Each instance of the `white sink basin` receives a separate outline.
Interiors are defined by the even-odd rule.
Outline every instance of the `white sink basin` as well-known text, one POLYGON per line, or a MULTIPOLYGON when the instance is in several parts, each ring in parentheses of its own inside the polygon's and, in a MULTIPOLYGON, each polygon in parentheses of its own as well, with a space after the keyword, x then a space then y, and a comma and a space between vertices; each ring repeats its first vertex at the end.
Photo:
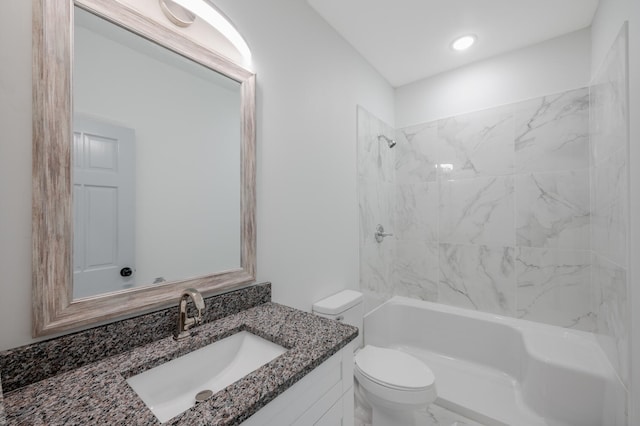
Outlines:
POLYGON ((127 382, 136 392, 158 419, 162 423, 194 406, 196 394, 204 390, 211 390, 214 394, 287 351, 285 348, 245 331, 242 331, 161 365, 129 378, 127 382))

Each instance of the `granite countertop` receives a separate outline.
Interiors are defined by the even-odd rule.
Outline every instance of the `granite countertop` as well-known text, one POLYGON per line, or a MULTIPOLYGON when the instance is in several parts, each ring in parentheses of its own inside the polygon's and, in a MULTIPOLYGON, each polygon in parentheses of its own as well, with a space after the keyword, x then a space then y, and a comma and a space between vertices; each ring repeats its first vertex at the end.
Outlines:
MULTIPOLYGON (((197 334, 179 343, 169 337, 17 389, 4 395, 4 408, 8 424, 50 425, 125 424, 151 425, 160 423, 126 382, 127 378, 240 331, 246 330, 287 348, 287 352, 216 394, 208 400, 164 423, 170 425, 237 425, 248 418, 343 347, 357 336, 357 328, 326 319, 282 305, 268 302, 195 328, 197 334)), ((2 396, 0 392, 0 424, 2 424, 2 396)))
POLYGON ((4 426, 8 423, 6 423, 6 418, 5 414, 3 397, 2 386, 1 381, 0 383, 0 426, 4 426))

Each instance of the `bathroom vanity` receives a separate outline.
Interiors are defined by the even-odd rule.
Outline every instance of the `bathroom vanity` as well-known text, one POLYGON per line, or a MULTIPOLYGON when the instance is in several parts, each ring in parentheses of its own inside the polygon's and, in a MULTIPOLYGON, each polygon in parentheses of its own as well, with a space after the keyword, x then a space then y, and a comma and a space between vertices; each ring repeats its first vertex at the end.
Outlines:
POLYGON ((195 328, 192 337, 176 342, 170 332, 161 338, 153 329, 170 331, 178 309, 172 308, 55 339, 0 353, 0 365, 4 390, 4 408, 7 424, 161 424, 127 383, 128 378, 241 331, 246 331, 286 348, 286 352, 200 403, 164 423, 173 425, 190 424, 226 425, 341 424, 353 423, 353 341, 358 333, 356 328, 291 308, 270 302, 270 284, 263 284, 206 299, 206 323, 195 328), (105 358, 104 353, 93 348, 110 346, 112 355, 105 358), (222 313, 211 312, 218 307, 222 313))
MULTIPOLYGON (((353 342, 358 329, 271 302, 271 284, 250 285, 256 279, 256 152, 255 72, 249 68, 250 54, 232 60, 207 43, 208 36, 197 37, 148 8, 139 9, 115 0, 33 0, 33 264, 32 337, 41 337, 95 327, 0 353, 0 425, 160 424, 155 415, 126 381, 132 377, 180 358, 244 331, 285 351, 250 368, 244 365, 241 374, 202 397, 192 389, 175 392, 186 374, 178 367, 150 389, 169 389, 191 401, 186 410, 168 416, 165 424, 247 425, 322 424, 353 423, 353 342), (179 328, 177 303, 187 291, 198 309, 197 322, 184 304, 179 328), (205 309, 201 309, 199 293, 216 295, 205 299, 205 309), (115 68, 91 67, 98 62, 113 64, 115 68), (112 78, 119 69, 125 71, 121 79, 112 78), (100 70, 105 78, 92 80, 100 70), (173 151, 159 152, 161 145, 173 151)), ((208 365, 220 366, 220 358, 200 359, 204 377, 208 365)), ((197 34, 211 34, 204 18, 197 34)), ((229 366, 240 363, 238 354, 230 355, 229 366)), ((217 13, 215 6, 208 4, 205 16, 217 13)), ((191 377, 200 377, 190 364, 191 377)))

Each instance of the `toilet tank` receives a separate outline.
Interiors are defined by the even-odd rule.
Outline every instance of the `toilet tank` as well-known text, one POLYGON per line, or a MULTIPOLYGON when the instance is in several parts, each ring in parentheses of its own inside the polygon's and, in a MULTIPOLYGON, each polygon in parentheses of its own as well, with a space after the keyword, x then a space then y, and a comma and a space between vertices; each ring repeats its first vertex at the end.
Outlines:
POLYGON ((359 334, 356 340, 356 348, 362 347, 363 331, 363 322, 364 310, 363 297, 362 293, 352 290, 345 290, 314 303, 312 309, 313 313, 319 316, 343 322, 350 325, 356 326, 359 330, 359 334))

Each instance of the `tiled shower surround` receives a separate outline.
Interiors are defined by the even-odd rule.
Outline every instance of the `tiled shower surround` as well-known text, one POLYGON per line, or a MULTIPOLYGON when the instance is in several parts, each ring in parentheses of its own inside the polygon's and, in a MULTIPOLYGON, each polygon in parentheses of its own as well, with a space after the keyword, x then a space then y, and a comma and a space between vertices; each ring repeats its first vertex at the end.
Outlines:
MULTIPOLYGON (((382 157, 389 156, 390 170, 383 170, 388 179, 374 191, 371 184, 363 184, 360 209, 364 224, 371 231, 369 216, 376 217, 376 207, 389 211, 380 215, 379 221, 395 234, 394 246, 389 239, 379 244, 364 239, 361 286, 381 299, 397 294, 495 313, 591 331, 595 325, 590 296, 590 279, 589 92, 585 88, 449 118, 395 131, 397 144, 393 151, 377 142, 376 134, 359 133, 359 147, 370 152, 380 150, 382 157), (372 275, 386 278, 381 286, 372 275), (377 198, 377 205, 369 201, 370 196, 377 198), (379 257, 369 261, 371 253, 379 257)), ((379 121, 360 109, 359 120, 366 123, 379 121)), ((371 167, 359 176, 364 183, 376 169, 371 167)), ((370 123, 360 128, 373 130, 375 126, 370 123)), ((374 233, 363 228, 365 238, 374 233)), ((386 165, 384 159, 373 164, 386 165)))
POLYGON ((628 300, 628 218, 628 170, 629 146, 628 125, 627 28, 625 24, 601 66, 591 88, 591 118, 590 122, 591 144, 591 219, 593 302, 597 320, 598 339, 625 385, 629 386, 630 342, 629 338, 630 316, 628 300))
POLYGON ((623 29, 592 86, 395 130, 359 107, 358 111, 358 173, 361 259, 360 284, 368 309, 396 294, 597 333, 624 382, 628 376, 627 240, 627 179, 626 34, 623 29), (375 226, 379 223, 395 236, 377 244, 374 238, 375 226), (396 137, 397 145, 392 149, 378 139, 379 134, 396 137))

